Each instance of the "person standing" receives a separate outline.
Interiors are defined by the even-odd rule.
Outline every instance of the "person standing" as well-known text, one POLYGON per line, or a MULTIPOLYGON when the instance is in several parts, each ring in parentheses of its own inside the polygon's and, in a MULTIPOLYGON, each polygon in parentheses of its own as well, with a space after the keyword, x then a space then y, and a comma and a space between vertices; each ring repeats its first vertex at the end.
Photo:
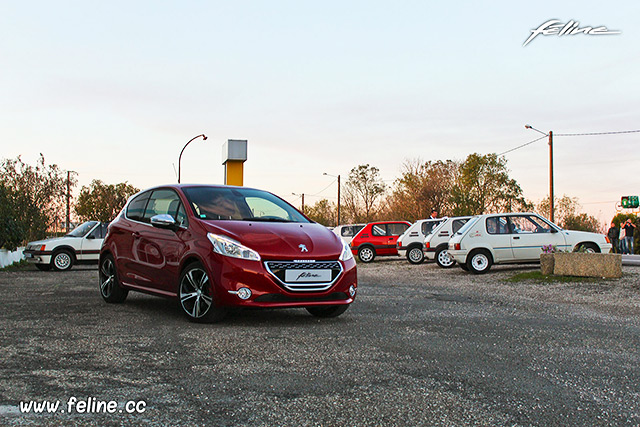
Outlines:
POLYGON ((433 208, 435 209, 432 209, 431 213, 429 218, 431 219, 435 219, 438 218, 438 213, 437 209, 433 208))
POLYGON ((620 232, 620 230, 616 227, 614 222, 611 222, 611 226, 608 231, 607 234, 611 244, 612 244, 612 248, 614 253, 619 253, 618 241, 620 232))
POLYGON ((619 231, 619 241, 620 253, 623 254, 627 254, 627 249, 626 244, 625 233, 624 222, 622 222, 619 231))
POLYGON ((632 255, 634 254, 634 228, 636 228, 636 225, 630 220, 632 219, 627 219, 627 220, 624 225, 626 245, 627 247, 628 253, 632 255))

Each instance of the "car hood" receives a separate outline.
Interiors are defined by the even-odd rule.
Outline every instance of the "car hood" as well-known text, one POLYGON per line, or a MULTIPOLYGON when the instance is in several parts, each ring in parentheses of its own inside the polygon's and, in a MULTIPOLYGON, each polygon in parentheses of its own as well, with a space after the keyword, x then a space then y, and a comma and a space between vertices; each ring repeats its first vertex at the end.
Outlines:
POLYGON ((53 238, 46 239, 30 242, 27 245, 27 247, 34 246, 40 246, 44 244, 48 244, 57 243, 66 240, 72 239, 74 238, 66 237, 57 237, 53 238))
POLYGON ((311 259, 320 260, 336 260, 341 254, 343 247, 341 239, 325 227, 319 224, 311 223, 288 223, 241 221, 211 221, 201 220, 207 230, 213 233, 227 236, 258 252, 262 259, 269 260, 311 259))

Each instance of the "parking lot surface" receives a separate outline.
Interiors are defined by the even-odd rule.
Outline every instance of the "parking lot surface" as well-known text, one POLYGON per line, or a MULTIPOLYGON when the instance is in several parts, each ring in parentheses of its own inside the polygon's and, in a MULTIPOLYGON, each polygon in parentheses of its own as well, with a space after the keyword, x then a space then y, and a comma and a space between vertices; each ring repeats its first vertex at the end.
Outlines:
POLYGON ((382 260, 359 266, 359 292, 355 303, 343 316, 333 319, 317 319, 302 310, 239 311, 218 325, 189 324, 172 301, 131 292, 123 305, 104 304, 99 294, 96 268, 75 269, 67 273, 30 271, 0 272, 0 346, 3 361, 0 370, 0 425, 216 425, 342 426, 475 425, 640 425, 640 268, 625 266, 623 279, 549 283, 506 281, 510 277, 537 267, 496 267, 488 274, 474 277, 458 268, 443 271, 434 264, 412 265, 403 260, 382 260), (118 402, 115 413, 78 413, 70 398, 118 402), (56 414, 25 414, 20 411, 21 402, 60 401, 56 414), (128 402, 142 402, 144 410, 130 414, 123 410, 128 402))

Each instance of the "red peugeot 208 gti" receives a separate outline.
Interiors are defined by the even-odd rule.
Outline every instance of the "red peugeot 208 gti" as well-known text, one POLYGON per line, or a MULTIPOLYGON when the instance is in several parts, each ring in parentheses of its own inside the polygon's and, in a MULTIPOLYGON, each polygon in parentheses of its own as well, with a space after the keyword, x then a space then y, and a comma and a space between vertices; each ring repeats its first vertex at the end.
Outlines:
POLYGON ((183 312, 192 321, 207 322, 220 321, 231 307, 304 307, 314 316, 334 317, 343 313, 354 300, 357 289, 356 265, 349 247, 337 236, 325 227, 311 221, 285 201, 269 192, 243 187, 197 185, 168 185, 145 190, 133 196, 119 215, 110 225, 100 253, 99 278, 101 296, 109 303, 122 303, 130 290, 177 299, 183 312))

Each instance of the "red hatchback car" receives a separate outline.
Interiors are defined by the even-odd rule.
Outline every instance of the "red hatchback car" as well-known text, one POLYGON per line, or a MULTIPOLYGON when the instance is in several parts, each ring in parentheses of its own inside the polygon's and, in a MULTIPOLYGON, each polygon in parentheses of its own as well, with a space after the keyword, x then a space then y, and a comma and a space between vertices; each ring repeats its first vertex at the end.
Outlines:
POLYGON ((268 192, 244 187, 192 185, 169 185, 145 190, 132 197, 119 215, 110 225, 100 253, 99 276, 101 296, 109 303, 119 303, 125 300, 129 291, 137 291, 177 299, 183 312, 191 321, 210 322, 222 320, 230 307, 303 307, 317 317, 334 317, 343 313, 354 300, 357 289, 356 265, 349 247, 337 236, 325 227, 310 220, 285 201, 268 192))
POLYGON ((408 222, 404 221, 386 221, 384 222, 378 222, 370 223, 360 230, 350 243, 353 254, 357 254, 360 261, 367 263, 373 261, 376 256, 397 256, 398 252, 396 246, 397 239, 412 225, 408 222))

